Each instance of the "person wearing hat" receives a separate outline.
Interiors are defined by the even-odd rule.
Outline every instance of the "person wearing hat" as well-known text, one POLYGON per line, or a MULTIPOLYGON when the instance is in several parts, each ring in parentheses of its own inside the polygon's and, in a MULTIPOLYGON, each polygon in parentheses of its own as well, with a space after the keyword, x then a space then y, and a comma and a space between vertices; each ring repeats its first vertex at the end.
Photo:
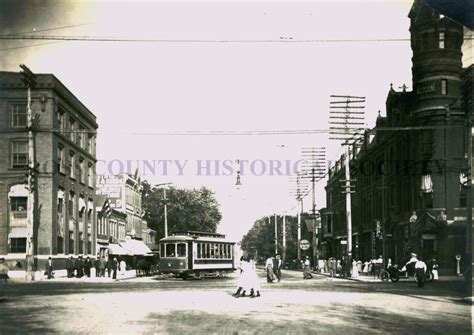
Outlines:
POLYGON ((311 262, 310 264, 309 256, 306 256, 304 261, 303 263, 304 267, 303 274, 304 275, 303 278, 306 279, 311 279, 313 277, 311 273, 310 272, 310 268, 311 262))

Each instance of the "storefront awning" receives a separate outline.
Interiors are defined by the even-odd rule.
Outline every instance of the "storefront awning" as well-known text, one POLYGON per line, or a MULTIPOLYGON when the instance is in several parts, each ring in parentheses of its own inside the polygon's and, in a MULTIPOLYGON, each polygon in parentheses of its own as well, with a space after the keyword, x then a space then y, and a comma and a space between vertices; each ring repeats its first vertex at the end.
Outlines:
POLYGON ((145 255, 151 252, 151 249, 144 243, 140 240, 129 239, 122 243, 120 243, 120 246, 127 250, 130 254, 135 255, 145 255))
POLYGON ((116 255, 134 255, 127 252, 129 251, 123 248, 118 244, 110 243, 108 247, 109 254, 116 255))

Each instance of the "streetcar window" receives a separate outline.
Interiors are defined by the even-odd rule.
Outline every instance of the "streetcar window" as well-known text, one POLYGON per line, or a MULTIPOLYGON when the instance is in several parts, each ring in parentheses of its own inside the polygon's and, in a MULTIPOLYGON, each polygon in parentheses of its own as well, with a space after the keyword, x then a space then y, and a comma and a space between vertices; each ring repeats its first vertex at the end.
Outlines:
POLYGON ((176 244, 166 244, 166 257, 175 257, 176 253, 176 244))
POLYGON ((228 256, 228 245, 224 245, 224 258, 226 258, 227 260, 228 256))
POLYGON ((177 246, 177 257, 186 257, 186 244, 182 243, 178 243, 177 246))
POLYGON ((160 257, 165 257, 165 244, 161 244, 160 247, 160 257))
POLYGON ((201 248, 202 244, 200 243, 195 244, 197 245, 197 257, 198 259, 201 258, 201 248))
POLYGON ((209 258, 209 244, 205 243, 204 245, 205 249, 205 254, 204 258, 209 258))
POLYGON ((210 247, 210 258, 214 258, 215 253, 214 244, 211 244, 210 247))
POLYGON ((219 258, 223 258, 223 246, 221 243, 219 246, 219 258))

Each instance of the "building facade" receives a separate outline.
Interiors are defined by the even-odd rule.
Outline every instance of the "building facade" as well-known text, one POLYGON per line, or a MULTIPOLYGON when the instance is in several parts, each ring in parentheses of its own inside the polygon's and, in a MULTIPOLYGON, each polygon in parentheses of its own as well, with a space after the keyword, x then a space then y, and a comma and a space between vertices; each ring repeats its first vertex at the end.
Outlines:
POLYGON ((144 213, 142 206, 141 198, 143 189, 139 177, 134 176, 125 173, 118 175, 101 175, 97 176, 97 196, 104 200, 107 204, 98 211, 98 219, 100 224, 97 226, 102 228, 98 232, 101 238, 98 242, 98 247, 104 253, 111 243, 116 244, 125 243, 128 237, 142 241, 152 250, 155 246, 154 241, 155 231, 149 228, 145 219, 143 219, 144 213), (107 208, 110 208, 109 213, 107 215, 107 208))
POLYGON ((89 110, 52 74, 37 74, 37 86, 31 90, 31 106, 33 119, 34 149, 35 157, 28 157, 27 106, 27 90, 21 79, 21 74, 12 72, 0 72, 0 128, 4 131, 0 133, 0 212, 0 257, 24 259, 27 245, 27 211, 29 207, 27 185, 28 163, 31 158, 36 163, 35 176, 33 234, 33 253, 41 263, 50 256, 58 260, 65 259, 66 255, 95 254, 96 227, 95 198, 96 158, 96 135, 98 126, 95 115, 89 110))
MULTIPOLYGON (((470 164, 468 160, 468 141, 472 136, 472 126, 467 122, 472 116, 472 103, 466 103, 467 95, 472 96, 472 69, 463 69, 461 48, 463 44, 464 26, 434 11, 421 0, 416 0, 409 14, 411 35, 413 90, 395 91, 391 86, 386 101, 386 117, 379 116, 374 129, 367 131, 363 138, 351 143, 350 156, 351 179, 355 179, 355 192, 352 196, 352 232, 353 257, 364 261, 383 254, 396 262, 403 262, 410 252, 416 252, 425 258, 436 257, 444 269, 453 269, 456 263, 455 255, 467 255, 466 240, 467 206, 470 187, 467 183, 470 164)), ((348 239, 345 216, 344 163, 342 156, 330 170, 326 191, 327 207, 324 211, 323 232, 326 254, 340 256, 346 252, 344 241, 348 239)))

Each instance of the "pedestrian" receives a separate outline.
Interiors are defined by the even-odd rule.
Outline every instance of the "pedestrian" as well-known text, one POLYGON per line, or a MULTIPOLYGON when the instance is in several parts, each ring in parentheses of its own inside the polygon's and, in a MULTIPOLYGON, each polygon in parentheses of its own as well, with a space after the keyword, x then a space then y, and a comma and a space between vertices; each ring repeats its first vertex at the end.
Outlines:
POLYGON ((366 260, 363 264, 364 265, 363 268, 362 272, 367 276, 369 272, 369 268, 370 262, 366 260))
POLYGON ((338 259, 336 262, 336 274, 340 277, 342 277, 342 269, 341 260, 338 259))
POLYGON ((50 257, 48 258, 47 271, 47 278, 49 279, 53 278, 53 267, 52 258, 50 257))
POLYGON ((119 264, 121 278, 124 278, 126 273, 126 263, 124 259, 122 258, 119 264))
POLYGON ((309 259, 309 255, 308 257, 307 255, 303 263, 304 268, 303 269, 303 278, 305 279, 309 279, 313 278, 313 277, 310 271, 311 271, 311 264, 309 259))
POLYGON ((357 261, 354 259, 352 263, 352 278, 358 278, 358 270, 357 261))
POLYGON ((76 270, 76 274, 77 278, 82 278, 84 269, 84 262, 81 254, 76 261, 75 264, 76 270))
POLYGON ((99 277, 100 275, 100 255, 98 255, 94 262, 95 273, 95 277, 99 277))
POLYGON ((273 261, 271 256, 268 256, 266 260, 265 267, 266 273, 267 271, 267 281, 268 283, 272 283, 275 279, 275 275, 273 269, 273 261))
POLYGON ((114 266, 114 262, 113 258, 109 256, 107 261, 107 265, 108 277, 110 278, 113 273, 114 266))
POLYGON ((72 278, 74 275, 74 260, 73 256, 70 256, 66 261, 67 278, 72 278))
POLYGON ((337 263, 334 257, 330 257, 329 261, 329 265, 328 265, 330 277, 335 277, 337 269, 337 263))
POLYGON ((255 262, 251 256, 249 259, 249 283, 251 288, 250 290, 250 294, 251 298, 257 297, 261 297, 260 290, 261 292, 260 280, 256 272, 256 266, 255 262))
MULTIPOLYGON (((105 270, 107 267, 107 261, 105 260, 105 256, 102 256, 100 260, 99 269, 100 273, 100 277, 105 277, 105 270)), ((109 276, 110 278, 110 274, 109 272, 109 276)))
POLYGON ((415 270, 418 287, 420 288, 424 286, 426 278, 426 273, 427 267, 426 263, 421 260, 421 258, 417 260, 415 264, 415 270))
POLYGON ((279 283, 281 279, 281 278, 282 260, 280 255, 276 255, 275 261, 274 264, 274 272, 278 281, 279 283))
POLYGON ((245 296, 245 293, 247 289, 249 289, 250 284, 249 281, 249 273, 250 269, 248 259, 244 256, 242 256, 240 260, 240 276, 237 283, 237 291, 232 295, 237 298, 245 296))
POLYGON ((112 263, 112 273, 113 277, 111 278, 116 279, 117 279, 117 275, 118 261, 116 257, 114 257, 112 263))
POLYGON ((89 277, 91 276, 91 269, 93 265, 89 257, 87 256, 85 261, 84 262, 84 271, 86 276, 89 277))

